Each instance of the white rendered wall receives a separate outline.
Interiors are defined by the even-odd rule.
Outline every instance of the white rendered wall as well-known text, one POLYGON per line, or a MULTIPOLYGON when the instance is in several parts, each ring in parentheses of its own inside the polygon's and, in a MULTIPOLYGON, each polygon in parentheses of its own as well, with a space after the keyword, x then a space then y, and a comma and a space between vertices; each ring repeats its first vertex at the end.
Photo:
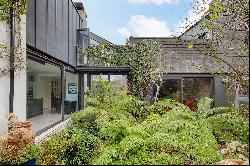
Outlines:
POLYGON ((76 94, 69 94, 68 87, 69 89, 69 83, 75 83, 76 85, 77 90, 78 88, 78 75, 71 73, 67 72, 65 73, 66 77, 66 86, 65 84, 66 88, 65 97, 67 101, 78 101, 78 96, 77 92, 76 94))
MULTIPOLYGON (((26 68, 23 70, 15 73, 15 81, 14 88, 15 86, 14 97, 14 112, 19 119, 22 120, 26 120, 26 68)), ((8 114, 9 110, 9 99, 10 83, 9 74, 5 76, 0 76, 0 134, 6 132, 7 132, 7 120, 6 115, 8 114)), ((5 43, 8 47, 10 44, 10 32, 8 26, 6 23, 0 22, 0 43, 5 43)), ((24 55, 26 59, 26 16, 23 16, 22 19, 21 27, 22 41, 22 45, 24 52, 23 57, 24 55)), ((0 67, 4 66, 9 65, 9 59, 7 58, 4 59, 0 58, 0 67)))

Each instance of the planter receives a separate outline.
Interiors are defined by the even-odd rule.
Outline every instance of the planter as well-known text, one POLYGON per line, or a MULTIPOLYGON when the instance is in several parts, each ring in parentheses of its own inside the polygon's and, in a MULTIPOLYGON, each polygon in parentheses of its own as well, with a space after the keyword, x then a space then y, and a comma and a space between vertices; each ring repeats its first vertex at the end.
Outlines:
POLYGON ((36 159, 34 158, 30 160, 29 160, 25 163, 21 164, 24 165, 36 165, 36 159))

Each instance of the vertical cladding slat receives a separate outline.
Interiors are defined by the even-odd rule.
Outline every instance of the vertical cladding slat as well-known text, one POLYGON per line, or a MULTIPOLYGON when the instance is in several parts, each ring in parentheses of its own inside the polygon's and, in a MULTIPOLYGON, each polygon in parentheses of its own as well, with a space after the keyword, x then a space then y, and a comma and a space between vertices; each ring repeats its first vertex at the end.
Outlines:
POLYGON ((35 32, 36 24, 35 26, 36 21, 35 14, 35 0, 31 0, 33 1, 28 1, 27 19, 27 44, 31 45, 31 46, 35 47, 35 34, 36 36, 35 32))
POLYGON ((63 51, 62 47, 63 43, 63 36, 66 34, 63 34, 63 1, 61 0, 56 0, 56 57, 59 59, 64 61, 68 59, 65 57, 63 57, 63 51))
POLYGON ((36 0, 36 47, 40 50, 45 52, 47 51, 46 34, 46 2, 48 1, 42 0, 36 0))
POLYGON ((62 50, 64 52, 62 52, 64 59, 65 62, 68 62, 68 39, 69 37, 68 32, 69 34, 68 29, 69 29, 68 24, 68 11, 69 13, 68 9, 69 1, 67 0, 63 0, 63 28, 62 26, 63 30, 63 35, 62 50))
POLYGON ((73 17, 72 32, 72 51, 70 57, 69 62, 71 65, 75 65, 76 61, 76 53, 75 49, 76 43, 76 37, 77 21, 77 13, 74 7, 73 10, 73 17))
POLYGON ((76 19, 76 23, 77 27, 76 25, 77 29, 79 29, 79 20, 80 18, 78 14, 77 13, 76 19))
POLYGON ((56 52, 56 17, 55 13, 56 9, 56 0, 48 0, 48 13, 47 30, 47 44, 48 48, 47 49, 47 53, 51 55, 51 56, 55 56, 56 52))
POLYGON ((73 34, 72 36, 73 32, 72 34, 73 30, 73 25, 72 27, 73 21, 73 6, 71 2, 69 2, 69 25, 68 23, 69 31, 69 43, 68 41, 69 47, 68 62, 69 63, 70 63, 71 55, 73 51, 73 46, 72 48, 73 44, 72 42, 73 40, 73 34))

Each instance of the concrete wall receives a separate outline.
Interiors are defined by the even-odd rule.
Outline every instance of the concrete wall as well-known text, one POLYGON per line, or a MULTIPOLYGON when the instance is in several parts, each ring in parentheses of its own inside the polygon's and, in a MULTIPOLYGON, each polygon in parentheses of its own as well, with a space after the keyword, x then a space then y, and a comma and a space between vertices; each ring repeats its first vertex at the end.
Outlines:
MULTIPOLYGON (((19 119, 24 120, 26 119, 26 69, 25 69, 21 71, 17 71, 15 74, 15 83, 14 88, 15 86, 14 97, 14 112, 17 116, 19 119)), ((5 76, 0 76, 0 87, 1 85, 0 92, 0 133, 7 132, 7 120, 6 116, 9 111, 9 97, 10 85, 9 74, 5 76)), ((8 27, 6 23, 0 22, 0 43, 4 43, 8 46, 9 46, 10 38, 10 32, 8 27)), ((21 27, 22 43, 22 47, 25 51, 26 50, 26 18, 24 15, 22 18, 21 27)), ((8 66, 9 64, 9 58, 0 58, 0 67, 8 66)), ((23 56, 26 58, 26 53, 24 52, 23 56)))
POLYGON ((204 19, 203 19, 199 21, 191 27, 187 31, 183 33, 180 37, 182 40, 189 40, 198 39, 198 37, 204 33, 207 33, 206 37, 208 38, 211 37, 211 33, 206 30, 203 27, 202 29, 202 25, 207 21, 204 19))

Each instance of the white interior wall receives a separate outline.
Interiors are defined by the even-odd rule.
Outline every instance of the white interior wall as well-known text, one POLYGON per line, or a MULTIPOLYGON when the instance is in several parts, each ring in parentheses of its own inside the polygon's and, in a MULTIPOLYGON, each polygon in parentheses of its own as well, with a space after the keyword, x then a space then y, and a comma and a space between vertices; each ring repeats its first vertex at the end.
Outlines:
POLYGON ((69 85, 68 87, 69 83, 76 83, 76 87, 78 91, 78 75, 72 73, 66 72, 66 83, 65 87, 66 85, 65 99, 68 101, 77 101, 78 99, 78 94, 69 94, 69 85))

